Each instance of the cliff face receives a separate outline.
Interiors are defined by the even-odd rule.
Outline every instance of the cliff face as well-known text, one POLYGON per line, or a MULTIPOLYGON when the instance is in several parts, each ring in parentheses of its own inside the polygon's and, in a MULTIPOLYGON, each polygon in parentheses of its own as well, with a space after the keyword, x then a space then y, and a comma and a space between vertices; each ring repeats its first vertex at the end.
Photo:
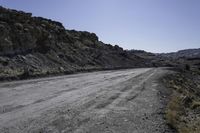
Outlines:
POLYGON ((140 57, 129 53, 130 52, 125 51, 117 45, 113 46, 99 41, 97 36, 93 33, 76 31, 74 30, 66 30, 61 23, 39 17, 32 17, 32 13, 25 13, 21 11, 18 11, 7 9, 0 7, 0 75, 0 79, 15 78, 24 78, 51 74, 72 73, 77 71, 81 71, 92 70, 124 68, 137 67, 147 66, 144 59, 140 57))

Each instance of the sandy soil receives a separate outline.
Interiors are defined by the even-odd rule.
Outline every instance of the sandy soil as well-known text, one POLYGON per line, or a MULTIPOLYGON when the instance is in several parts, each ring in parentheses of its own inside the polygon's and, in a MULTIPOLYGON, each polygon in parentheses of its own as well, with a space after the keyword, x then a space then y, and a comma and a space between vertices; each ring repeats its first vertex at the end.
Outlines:
POLYGON ((111 71, 105 71, 70 75, 57 77, 36 79, 30 80, 0 83, 0 132, 3 133, 79 133, 165 133, 169 133, 174 132, 169 129, 165 122, 164 118, 165 96, 168 92, 161 84, 158 79, 169 71, 163 68, 144 68, 140 69, 135 69, 111 71))

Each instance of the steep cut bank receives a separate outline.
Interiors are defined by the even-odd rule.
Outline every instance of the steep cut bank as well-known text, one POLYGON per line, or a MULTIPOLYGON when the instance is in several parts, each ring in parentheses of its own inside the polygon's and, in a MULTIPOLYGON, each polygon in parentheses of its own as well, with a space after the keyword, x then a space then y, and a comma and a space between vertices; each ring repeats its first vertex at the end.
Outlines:
POLYGON ((21 79, 31 77, 54 74, 65 74, 80 71, 97 70, 106 69, 129 68, 138 67, 151 66, 148 60, 145 59, 124 50, 117 45, 113 46, 109 44, 104 44, 103 42, 99 41, 97 36, 93 33, 77 31, 73 30, 66 30, 61 23, 47 19, 39 17, 32 17, 32 14, 0 7, 0 76, 0 80, 9 79, 21 79))

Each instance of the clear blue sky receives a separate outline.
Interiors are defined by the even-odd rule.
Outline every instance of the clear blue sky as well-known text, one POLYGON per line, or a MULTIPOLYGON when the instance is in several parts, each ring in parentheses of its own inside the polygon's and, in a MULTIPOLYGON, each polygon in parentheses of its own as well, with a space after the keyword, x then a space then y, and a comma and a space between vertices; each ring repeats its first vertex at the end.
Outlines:
POLYGON ((32 12, 34 16, 40 16, 53 19, 54 20, 62 22, 67 29, 74 29, 84 31, 88 31, 96 33, 101 41, 115 45, 117 44, 125 49, 140 49, 152 52, 170 52, 188 48, 200 48, 200 0, 0 0, 0 4, 5 7, 30 12, 32 12))

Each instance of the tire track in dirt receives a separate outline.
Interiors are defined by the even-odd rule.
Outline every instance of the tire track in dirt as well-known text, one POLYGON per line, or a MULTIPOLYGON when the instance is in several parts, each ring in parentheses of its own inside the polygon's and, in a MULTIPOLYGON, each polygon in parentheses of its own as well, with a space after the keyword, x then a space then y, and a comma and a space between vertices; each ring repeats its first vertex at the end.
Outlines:
POLYGON ((45 132, 52 133, 58 132, 77 133, 93 133, 113 132, 117 133, 126 132, 153 132, 158 133, 155 127, 160 127, 159 131, 166 126, 160 125, 165 121, 160 118, 156 120, 156 117, 161 117, 156 115, 155 110, 161 106, 157 100, 156 86, 152 86, 151 82, 155 80, 158 75, 164 73, 164 70, 157 68, 158 69, 150 68, 145 68, 143 69, 135 69, 125 70, 88 73, 58 77, 48 79, 42 79, 43 82, 38 82, 38 80, 25 81, 13 82, 11 86, 6 86, 7 83, 0 84, 0 94, 4 97, 0 97, 0 106, 5 107, 5 111, 1 111, 0 116, 0 132, 5 133, 19 132, 24 133, 30 132, 31 133, 45 132), (151 121, 144 121, 143 116, 146 120, 147 114, 154 114, 151 121), (151 103, 154 108, 148 107, 151 103), (15 90, 12 89, 13 86, 15 90))

